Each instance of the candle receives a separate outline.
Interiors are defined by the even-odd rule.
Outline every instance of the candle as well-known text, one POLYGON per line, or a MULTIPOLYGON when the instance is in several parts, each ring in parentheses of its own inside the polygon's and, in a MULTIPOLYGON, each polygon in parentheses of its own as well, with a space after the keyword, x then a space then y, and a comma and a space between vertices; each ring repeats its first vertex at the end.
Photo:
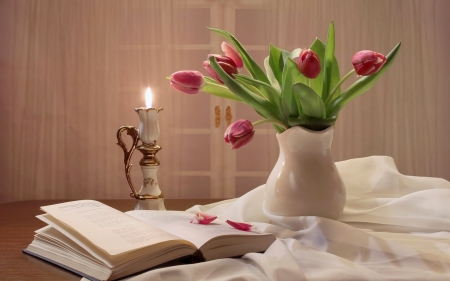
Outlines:
POLYGON ((157 109, 152 106, 152 102, 153 98, 151 89, 148 87, 145 94, 146 103, 146 107, 136 108, 135 111, 139 114, 140 121, 138 133, 140 138, 142 142, 146 144, 150 144, 156 141, 159 135, 159 131, 158 114, 162 109, 162 108, 157 109))
POLYGON ((146 91, 145 97, 146 101, 146 106, 147 108, 151 108, 152 106, 152 92, 149 86, 146 91))

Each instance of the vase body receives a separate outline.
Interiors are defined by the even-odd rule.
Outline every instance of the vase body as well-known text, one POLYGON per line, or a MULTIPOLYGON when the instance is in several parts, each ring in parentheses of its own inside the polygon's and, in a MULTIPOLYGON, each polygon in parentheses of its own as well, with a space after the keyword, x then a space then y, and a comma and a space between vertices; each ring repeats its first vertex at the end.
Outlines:
POLYGON ((345 188, 331 155, 331 147, 334 130, 332 126, 322 131, 312 131, 299 126, 290 128, 284 132, 276 135, 279 143, 280 151, 279 157, 267 181, 265 188, 264 210, 271 215, 288 216, 318 216, 333 219, 337 219, 342 212, 345 204, 346 196, 345 188))

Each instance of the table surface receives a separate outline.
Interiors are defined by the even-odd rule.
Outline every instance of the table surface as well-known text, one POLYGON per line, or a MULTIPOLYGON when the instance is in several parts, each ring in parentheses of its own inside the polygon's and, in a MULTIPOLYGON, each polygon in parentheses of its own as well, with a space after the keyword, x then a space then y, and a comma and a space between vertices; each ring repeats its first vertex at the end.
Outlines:
MULTIPOLYGON (((39 207, 74 200, 36 200, 34 201, 23 201, 0 204, 0 280, 31 280, 35 281, 44 280, 80 280, 81 277, 58 267, 23 253, 21 252, 33 241, 34 231, 47 225, 34 216, 44 213, 40 209, 39 207)), ((165 207, 169 210, 184 210, 194 205, 203 205, 219 201, 219 199, 165 199, 165 207)), ((115 208, 121 211, 126 211, 134 209, 135 201, 132 199, 119 199, 115 200, 97 200, 115 208)))

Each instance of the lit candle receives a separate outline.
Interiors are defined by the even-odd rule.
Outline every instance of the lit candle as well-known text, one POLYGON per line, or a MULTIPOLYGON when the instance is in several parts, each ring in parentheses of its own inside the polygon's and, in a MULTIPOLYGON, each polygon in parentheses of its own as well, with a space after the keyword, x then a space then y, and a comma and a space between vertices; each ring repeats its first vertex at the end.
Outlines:
POLYGON ((152 92, 149 86, 146 91, 145 97, 146 99, 146 106, 147 108, 151 108, 152 106, 152 92))
POLYGON ((140 120, 139 131, 138 129, 139 136, 142 142, 146 144, 150 144, 157 140, 159 133, 158 113, 163 109, 161 108, 157 109, 152 106, 152 90, 148 87, 145 94, 146 102, 146 107, 137 108, 134 110, 138 113, 140 120))

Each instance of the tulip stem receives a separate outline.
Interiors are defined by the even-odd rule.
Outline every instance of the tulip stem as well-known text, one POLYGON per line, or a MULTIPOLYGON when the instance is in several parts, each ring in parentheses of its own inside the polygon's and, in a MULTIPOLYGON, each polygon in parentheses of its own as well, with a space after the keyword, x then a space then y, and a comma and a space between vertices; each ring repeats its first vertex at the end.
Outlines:
POLYGON ((275 124, 283 128, 283 129, 287 129, 286 125, 280 121, 275 119, 264 119, 252 123, 252 124, 254 127, 259 125, 261 124, 270 123, 275 124))
POLYGON ((343 83, 344 82, 354 73, 355 73, 355 69, 353 69, 345 75, 338 83, 332 91, 325 102, 325 105, 332 101, 334 95, 337 90, 343 83))

